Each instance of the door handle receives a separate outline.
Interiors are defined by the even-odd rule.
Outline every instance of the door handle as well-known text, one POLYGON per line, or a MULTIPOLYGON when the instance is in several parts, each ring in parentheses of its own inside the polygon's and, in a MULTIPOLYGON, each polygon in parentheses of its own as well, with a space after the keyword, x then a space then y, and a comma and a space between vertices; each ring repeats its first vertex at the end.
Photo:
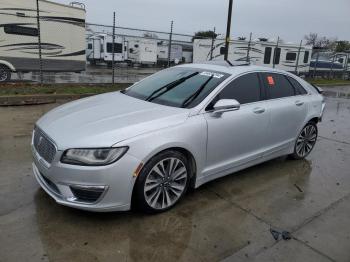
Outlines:
POLYGON ((258 107, 254 109, 253 112, 257 114, 260 114, 265 112, 265 109, 260 107, 258 107))
POLYGON ((298 106, 301 106, 305 103, 303 101, 299 101, 299 100, 294 103, 298 106))

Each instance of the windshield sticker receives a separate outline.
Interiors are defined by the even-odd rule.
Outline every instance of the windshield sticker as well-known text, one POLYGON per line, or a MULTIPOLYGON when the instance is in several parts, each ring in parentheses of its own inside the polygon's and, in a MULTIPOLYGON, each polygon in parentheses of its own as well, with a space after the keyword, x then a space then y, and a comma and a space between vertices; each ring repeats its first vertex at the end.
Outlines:
POLYGON ((205 72, 200 73, 200 75, 205 76, 211 77, 212 75, 214 78, 218 78, 219 79, 223 77, 225 75, 213 72, 203 71, 205 72))
POLYGON ((275 82, 272 76, 269 76, 267 77, 268 83, 270 86, 274 86, 275 84, 275 82))

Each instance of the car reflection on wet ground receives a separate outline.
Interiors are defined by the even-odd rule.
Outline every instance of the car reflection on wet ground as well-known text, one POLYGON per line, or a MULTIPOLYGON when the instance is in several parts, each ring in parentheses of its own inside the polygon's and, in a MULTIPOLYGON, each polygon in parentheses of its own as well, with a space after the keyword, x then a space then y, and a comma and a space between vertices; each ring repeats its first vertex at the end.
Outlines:
MULTIPOLYGON (((0 107, 0 168, 0 261, 190 261, 252 261, 350 261, 350 100, 334 95, 326 99, 327 106, 323 122, 319 124, 319 138, 314 150, 306 160, 298 161, 279 158, 209 183, 188 194, 181 203, 168 212, 156 215, 145 215, 135 211, 122 213, 92 213, 76 210, 58 205, 40 189, 33 177, 31 167, 30 141, 33 124, 41 115, 59 104, 21 107, 0 107), (287 230, 292 236, 291 240, 274 239, 270 232, 270 228, 280 231, 287 230)), ((330 91, 344 94, 343 90, 330 89, 330 91)))

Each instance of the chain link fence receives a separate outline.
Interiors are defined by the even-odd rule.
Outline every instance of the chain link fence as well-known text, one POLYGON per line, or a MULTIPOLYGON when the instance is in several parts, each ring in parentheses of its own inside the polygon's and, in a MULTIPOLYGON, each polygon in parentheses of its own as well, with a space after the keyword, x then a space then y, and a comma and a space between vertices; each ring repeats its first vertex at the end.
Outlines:
MULTIPOLYGON (((21 71, 12 78, 18 81, 36 81, 42 83, 102 83, 106 84, 115 83, 133 83, 164 68, 183 63, 189 63, 217 59, 222 59, 225 52, 223 35, 219 34, 215 37, 200 37, 189 34, 176 33, 176 25, 173 21, 169 22, 169 31, 162 31, 115 26, 115 13, 111 18, 112 23, 108 25, 83 22, 84 32, 84 53, 86 57, 85 70, 79 72, 50 72, 46 70, 43 56, 47 56, 49 48, 53 47, 43 41, 40 32, 40 24, 46 21, 37 8, 37 24, 38 34, 37 55, 39 70, 27 73, 21 71)), ((248 38, 240 37, 230 42, 229 53, 229 60, 233 62, 257 64, 281 69, 312 78, 338 78, 349 79, 350 66, 349 61, 350 53, 336 53, 325 50, 305 50, 302 40, 299 44, 284 43, 279 37, 274 41, 262 38, 254 39, 252 32, 248 38)), ((72 34, 67 34, 67 38, 74 38, 72 34)))

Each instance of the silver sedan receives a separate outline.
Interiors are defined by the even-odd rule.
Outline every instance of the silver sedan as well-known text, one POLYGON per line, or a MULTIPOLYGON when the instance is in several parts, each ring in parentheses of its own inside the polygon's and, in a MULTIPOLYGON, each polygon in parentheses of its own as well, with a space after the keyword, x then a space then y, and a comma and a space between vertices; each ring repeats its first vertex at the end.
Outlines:
POLYGON ((108 93, 68 103, 54 109, 39 119, 33 132, 32 149, 34 157, 33 170, 38 183, 57 203, 76 208, 94 211, 120 211, 129 210, 132 205, 146 212, 158 212, 167 210, 179 202, 189 188, 196 188, 207 182, 279 156, 288 155, 295 159, 305 158, 312 150, 317 140, 317 124, 321 119, 325 105, 320 90, 301 79, 289 73, 262 67, 250 66, 233 66, 202 64, 192 64, 179 66, 161 71, 135 84, 123 91, 108 93))

